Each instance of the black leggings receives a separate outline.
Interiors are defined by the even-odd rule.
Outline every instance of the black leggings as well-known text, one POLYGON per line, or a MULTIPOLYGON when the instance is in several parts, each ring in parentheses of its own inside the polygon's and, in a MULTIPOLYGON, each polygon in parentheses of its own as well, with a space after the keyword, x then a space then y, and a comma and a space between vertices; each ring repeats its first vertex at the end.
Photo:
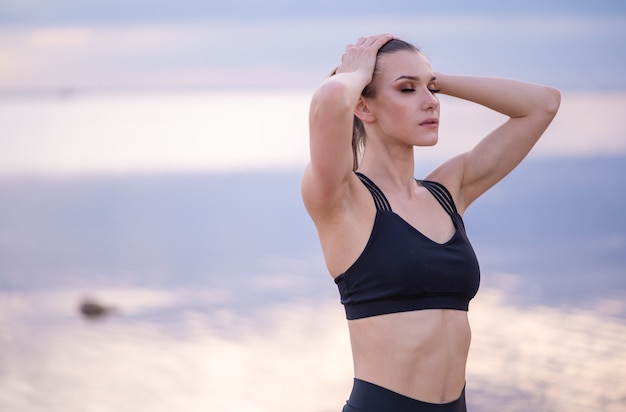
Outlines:
POLYGON ((355 378, 353 388, 350 397, 342 411, 345 412, 466 412, 465 388, 458 399, 448 403, 442 404, 437 404, 424 402, 402 395, 390 390, 374 384, 355 378))

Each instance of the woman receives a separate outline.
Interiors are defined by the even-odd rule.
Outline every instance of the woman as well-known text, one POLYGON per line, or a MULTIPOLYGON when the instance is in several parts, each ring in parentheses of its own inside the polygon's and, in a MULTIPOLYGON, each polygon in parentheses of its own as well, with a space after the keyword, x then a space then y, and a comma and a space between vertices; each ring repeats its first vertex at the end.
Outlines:
POLYGON ((553 88, 503 79, 455 76, 433 72, 428 61, 415 47, 388 34, 360 38, 356 44, 347 46, 339 67, 314 93, 310 110, 310 144, 311 160, 303 175, 302 194, 305 205, 316 226, 328 270, 337 284, 347 314, 354 366, 354 387, 343 411, 395 411, 465 411, 465 371, 470 342, 470 330, 467 314, 468 303, 478 291, 479 275, 478 263, 464 231, 462 215, 471 203, 510 172, 525 157, 553 119, 560 105, 560 93, 553 88), (490 133, 471 150, 452 158, 436 168, 423 180, 414 180, 414 146, 432 146, 438 141, 439 105, 436 92, 477 103, 508 116, 505 122, 490 133))

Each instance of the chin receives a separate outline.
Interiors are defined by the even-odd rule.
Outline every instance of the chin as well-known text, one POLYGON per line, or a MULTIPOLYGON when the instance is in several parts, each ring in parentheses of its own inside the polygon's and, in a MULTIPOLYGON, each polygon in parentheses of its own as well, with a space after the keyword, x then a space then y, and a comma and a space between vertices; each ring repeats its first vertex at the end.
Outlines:
POLYGON ((438 143, 438 139, 436 136, 434 139, 430 139, 428 140, 424 139, 424 140, 419 142, 415 144, 415 146, 422 147, 430 147, 434 146, 438 143))

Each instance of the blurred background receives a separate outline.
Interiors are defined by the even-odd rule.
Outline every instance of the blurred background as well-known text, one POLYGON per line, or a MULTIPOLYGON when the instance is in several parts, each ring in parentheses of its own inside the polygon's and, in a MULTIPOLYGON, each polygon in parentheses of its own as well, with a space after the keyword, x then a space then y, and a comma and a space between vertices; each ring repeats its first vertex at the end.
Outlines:
MULTIPOLYGON (((526 161, 466 212, 465 221, 481 263, 483 283, 470 311, 474 337, 468 366, 467 399, 471 411, 626 411, 626 116, 626 4, 615 1, 534 1, 512 4, 493 0, 432 2, 393 0, 384 2, 330 1, 306 2, 234 0, 228 2, 119 0, 0 0, 0 411, 270 411, 295 409, 314 412, 340 411, 352 385, 352 368, 345 319, 336 288, 326 271, 314 229, 300 202, 299 179, 308 157, 308 106, 313 90, 339 62, 344 46, 367 34, 389 31, 421 47, 436 71, 515 78, 552 85, 562 90, 563 100, 558 117, 526 161)), ((440 145, 416 151, 416 173, 419 178, 444 159, 472 146, 503 119, 485 109, 442 96, 440 145)))

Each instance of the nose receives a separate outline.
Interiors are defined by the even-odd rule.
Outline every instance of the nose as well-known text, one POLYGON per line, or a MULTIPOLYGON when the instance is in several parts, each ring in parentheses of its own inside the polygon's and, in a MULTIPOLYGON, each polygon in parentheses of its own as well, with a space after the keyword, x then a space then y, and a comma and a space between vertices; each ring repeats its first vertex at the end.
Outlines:
POLYGON ((424 110, 431 111, 432 111, 438 108, 439 104, 439 100, 436 95, 429 90, 427 89, 425 93, 424 104, 424 110))

